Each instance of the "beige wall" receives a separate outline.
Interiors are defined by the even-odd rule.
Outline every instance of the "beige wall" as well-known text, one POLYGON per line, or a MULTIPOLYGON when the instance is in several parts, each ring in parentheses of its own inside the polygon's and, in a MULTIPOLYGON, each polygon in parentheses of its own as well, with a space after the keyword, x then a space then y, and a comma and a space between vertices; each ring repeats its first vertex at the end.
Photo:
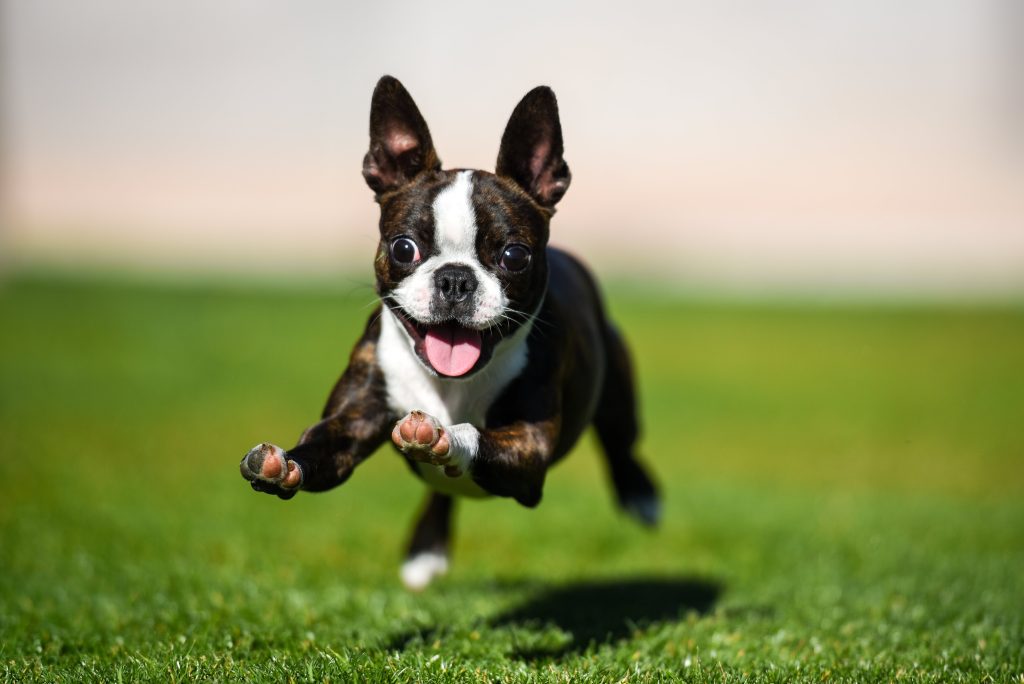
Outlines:
POLYGON ((686 3, 362 3, 354 10, 339 2, 183 2, 6 0, 3 20, 4 222, 0 245, 8 262, 41 261, 311 273, 367 264, 376 229, 373 202, 359 175, 370 91, 382 72, 402 78, 426 115, 445 165, 491 168, 504 122, 519 97, 537 83, 551 84, 559 96, 573 184, 555 221, 554 236, 606 270, 652 273, 712 287, 755 289, 784 287, 981 294, 1024 291, 1024 91, 1021 75, 1024 12, 1014 0, 686 3))

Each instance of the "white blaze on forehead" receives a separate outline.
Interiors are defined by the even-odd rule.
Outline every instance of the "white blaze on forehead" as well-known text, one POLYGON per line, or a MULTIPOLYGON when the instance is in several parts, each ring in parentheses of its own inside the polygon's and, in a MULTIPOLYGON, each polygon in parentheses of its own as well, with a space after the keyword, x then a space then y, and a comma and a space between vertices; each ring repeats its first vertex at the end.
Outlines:
POLYGON ((472 327, 485 328, 500 321, 508 304, 508 300, 498 279, 484 267, 476 250, 477 233, 476 212, 472 201, 473 187, 473 171, 459 171, 454 180, 436 196, 431 206, 434 222, 433 255, 426 259, 392 293, 392 297, 405 312, 420 322, 430 323, 437 320, 432 310, 435 297, 435 272, 447 264, 460 264, 471 268, 479 284, 475 293, 472 321, 466 323, 472 327))
POLYGON ((463 171, 458 173, 454 182, 437 195, 432 206, 435 223, 435 246, 441 255, 449 261, 462 257, 468 262, 477 260, 475 247, 477 232, 477 226, 471 197, 473 188, 472 179, 472 171, 463 171))

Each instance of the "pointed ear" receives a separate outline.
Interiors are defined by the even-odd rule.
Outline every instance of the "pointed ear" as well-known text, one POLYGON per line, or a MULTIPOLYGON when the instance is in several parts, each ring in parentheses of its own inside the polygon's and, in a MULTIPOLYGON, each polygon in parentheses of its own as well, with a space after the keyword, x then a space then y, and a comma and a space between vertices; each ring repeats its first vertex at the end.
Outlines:
POLYGON ((530 194, 541 206, 552 208, 560 200, 570 184, 571 176, 569 169, 563 158, 563 143, 556 99, 552 90, 544 85, 530 91, 518 104, 512 114, 503 135, 496 167, 497 174, 511 178, 530 194))
POLYGON ((398 80, 390 76, 383 76, 377 83, 372 98, 370 118, 370 148, 363 161, 363 175, 368 185, 379 196, 404 185, 422 171, 440 169, 441 163, 434 149, 427 125, 410 95, 398 80))

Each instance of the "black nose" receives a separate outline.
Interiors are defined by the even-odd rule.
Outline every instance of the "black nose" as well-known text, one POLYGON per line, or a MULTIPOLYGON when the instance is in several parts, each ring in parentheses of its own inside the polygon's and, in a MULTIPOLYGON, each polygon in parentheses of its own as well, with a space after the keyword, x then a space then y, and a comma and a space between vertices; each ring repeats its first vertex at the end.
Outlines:
POLYGON ((471 268, 465 265, 453 264, 444 266, 437 270, 434 276, 435 286, 442 300, 449 304, 455 304, 463 302, 471 296, 477 288, 478 282, 471 268))

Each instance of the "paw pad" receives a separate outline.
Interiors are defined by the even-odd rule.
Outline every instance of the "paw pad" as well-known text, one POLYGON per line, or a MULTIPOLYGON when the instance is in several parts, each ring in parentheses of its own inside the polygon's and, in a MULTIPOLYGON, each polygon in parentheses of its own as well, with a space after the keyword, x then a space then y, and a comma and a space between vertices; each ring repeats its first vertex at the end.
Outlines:
POLYGON ((449 461, 449 441, 444 429, 435 418, 421 411, 414 410, 397 422, 392 433, 392 440, 400 450, 414 460, 435 465, 447 466, 449 461))
POLYGON ((242 460, 240 464, 240 471, 243 477, 253 483, 255 487, 258 482, 276 486, 285 489, 295 489, 301 484, 302 474, 297 464, 293 461, 288 459, 285 451, 279 447, 270 443, 262 443, 251 449, 242 460))

